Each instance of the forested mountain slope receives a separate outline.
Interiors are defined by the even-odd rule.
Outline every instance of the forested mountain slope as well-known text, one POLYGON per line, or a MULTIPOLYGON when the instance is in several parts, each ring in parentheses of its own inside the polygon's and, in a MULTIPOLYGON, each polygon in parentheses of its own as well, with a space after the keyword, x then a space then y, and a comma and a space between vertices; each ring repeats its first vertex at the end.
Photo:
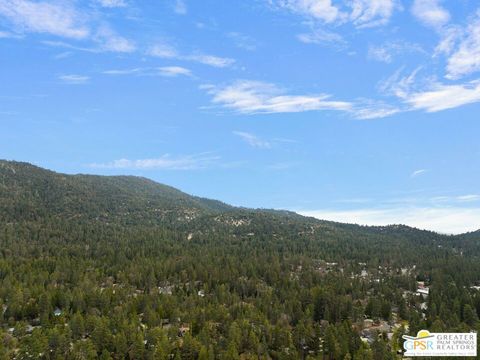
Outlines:
MULTIPOLYGON (((54 172, 26 163, 0 160, 0 217, 6 221, 31 220, 54 217, 65 219, 76 218, 95 220, 123 220, 139 224, 149 222, 159 225, 165 220, 191 220, 206 215, 239 214, 269 218, 287 218, 302 224, 319 224, 345 231, 374 234, 393 235, 401 237, 442 237, 437 234, 400 225, 381 227, 369 227, 322 221, 301 216, 289 211, 259 210, 232 207, 219 201, 192 196, 166 185, 160 184, 146 178, 131 176, 68 175, 54 172), (167 215, 173 213, 176 217, 167 215)), ((480 236, 480 232, 467 234, 469 238, 480 236)))
POLYGON ((62 218, 79 217, 90 219, 104 218, 125 219, 141 221, 154 220, 162 221, 171 211, 177 214, 184 213, 201 214, 224 211, 228 211, 232 207, 217 201, 203 199, 188 195, 174 188, 154 182, 145 178, 130 176, 116 176, 70 175, 60 174, 25 163, 16 162, 0 161, 0 213, 5 220, 36 219, 43 217, 57 216, 62 218))
POLYGON ((421 328, 439 331, 467 331, 479 329, 480 301, 480 242, 475 233, 458 236, 447 236, 403 226, 369 227, 322 221, 283 211, 236 208, 216 201, 199 198, 143 178, 125 176, 111 177, 59 174, 24 163, 0 161, 0 359, 226 359, 393 359, 398 357, 403 333, 415 334, 421 328), (429 295, 416 293, 419 288, 429 295))

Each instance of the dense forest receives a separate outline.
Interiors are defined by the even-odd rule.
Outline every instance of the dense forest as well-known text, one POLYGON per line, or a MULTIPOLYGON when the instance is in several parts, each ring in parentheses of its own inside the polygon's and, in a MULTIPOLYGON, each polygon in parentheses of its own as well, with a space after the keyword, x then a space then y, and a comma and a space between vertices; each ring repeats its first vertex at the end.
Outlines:
POLYGON ((394 359, 402 357, 402 334, 415 334, 418 330, 467 332, 480 330, 480 232, 450 237, 403 226, 369 227, 334 223, 303 217, 291 212, 237 208, 216 201, 194 197, 144 178, 59 174, 24 163, 0 160, 0 359, 360 359, 394 359))

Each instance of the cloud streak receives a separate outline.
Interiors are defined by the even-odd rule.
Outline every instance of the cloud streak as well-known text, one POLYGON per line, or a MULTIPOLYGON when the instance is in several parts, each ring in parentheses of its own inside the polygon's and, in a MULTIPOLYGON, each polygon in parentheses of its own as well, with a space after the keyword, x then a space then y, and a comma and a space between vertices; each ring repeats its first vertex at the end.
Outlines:
POLYGON ((282 90, 272 84, 258 81, 240 80, 224 87, 208 86, 203 86, 212 97, 212 102, 214 103, 244 114, 265 113, 278 113, 299 112, 317 110, 331 110, 350 111, 353 105, 347 102, 330 100, 330 96, 325 94, 313 95, 284 95, 282 90))
POLYGON ((193 76, 190 70, 186 68, 178 66, 166 66, 164 67, 141 67, 137 68, 125 69, 116 69, 106 70, 101 73, 108 75, 116 76, 127 75, 156 76, 170 77, 185 76, 193 76))
POLYGON ((333 111, 342 112, 359 119, 371 119, 384 117, 392 115, 399 111, 395 107, 378 102, 366 100, 354 102, 335 100, 328 94, 314 94, 294 95, 286 94, 284 90, 271 83, 249 80, 238 80, 228 85, 224 86, 205 85, 200 87, 212 96, 212 102, 214 105, 221 106, 239 113, 248 115, 257 114, 286 113, 295 113, 309 111, 333 111))
POLYGON ((177 66, 168 66, 166 67, 159 67, 158 70, 159 75, 167 77, 176 77, 181 75, 184 76, 191 76, 191 72, 190 70, 183 67, 177 66))
POLYGON ((476 194, 470 194, 468 195, 464 195, 456 197, 456 200, 462 202, 473 202, 480 201, 480 195, 476 194))
POLYGON ((420 176, 424 174, 429 171, 426 169, 421 169, 413 171, 411 175, 410 176, 411 178, 415 178, 420 176))
POLYGON ((480 101, 480 79, 473 80, 468 82, 455 84, 446 84, 434 81, 429 78, 424 79, 420 81, 416 79, 418 73, 422 69, 418 68, 406 76, 402 76, 400 70, 379 85, 379 90, 385 93, 395 96, 401 100, 406 106, 402 111, 421 110, 431 113, 459 107, 469 104, 475 103, 480 101))
POLYGON ((189 54, 183 54, 179 53, 175 47, 167 43, 159 43, 150 47, 147 51, 147 55, 154 57, 170 59, 176 59, 178 60, 195 62, 214 67, 221 68, 229 67, 235 63, 235 59, 199 53, 189 54))
POLYGON ((61 75, 58 77, 63 83, 77 85, 89 83, 90 77, 82 75, 72 74, 68 74, 66 75, 61 75))
POLYGON ((429 112, 436 112, 454 108, 480 101, 480 80, 476 80, 465 84, 450 85, 436 84, 431 85, 431 88, 427 90, 409 93, 404 96, 404 100, 415 109, 420 109, 429 112))
POLYGON ((271 148, 272 144, 270 142, 266 141, 251 133, 240 131, 235 131, 232 133, 239 137, 244 141, 250 146, 254 148, 267 149, 271 148))
POLYGON ((219 160, 221 158, 208 153, 204 153, 200 154, 190 155, 173 156, 168 153, 157 158, 143 159, 139 159, 133 160, 124 158, 105 163, 94 163, 87 165, 92 168, 105 169, 126 169, 149 170, 192 170, 203 169, 208 167, 219 160))

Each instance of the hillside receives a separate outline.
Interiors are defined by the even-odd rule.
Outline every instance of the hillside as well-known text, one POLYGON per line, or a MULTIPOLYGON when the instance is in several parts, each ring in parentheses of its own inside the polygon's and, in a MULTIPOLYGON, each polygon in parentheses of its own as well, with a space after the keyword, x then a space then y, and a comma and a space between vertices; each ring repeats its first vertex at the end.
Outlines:
POLYGON ((171 187, 157 183, 145 178, 130 176, 112 176, 72 175, 60 174, 25 163, 4 161, 0 161, 0 215, 7 221, 56 216, 64 218, 79 217, 90 219, 108 219, 138 221, 158 221, 175 216, 193 216, 210 213, 215 213, 231 210, 231 207, 220 202, 191 196, 171 187))

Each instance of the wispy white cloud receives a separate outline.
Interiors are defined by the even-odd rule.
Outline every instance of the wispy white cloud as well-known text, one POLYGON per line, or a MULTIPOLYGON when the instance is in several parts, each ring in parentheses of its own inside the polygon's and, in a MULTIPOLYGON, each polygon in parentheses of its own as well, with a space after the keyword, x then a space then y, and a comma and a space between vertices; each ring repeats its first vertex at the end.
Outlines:
POLYGON ((186 68, 178 66, 167 66, 163 67, 142 67, 126 69, 116 69, 106 70, 101 73, 108 75, 134 75, 155 76, 174 77, 183 75, 184 76, 191 76, 192 74, 190 70, 186 68))
POLYGON ((456 80, 476 72, 480 70, 480 9, 472 16, 467 19, 466 25, 462 26, 450 23, 450 14, 446 9, 442 7, 440 0, 415 0, 412 9, 412 13, 421 21, 425 24, 434 28, 440 36, 440 41, 436 47, 433 56, 446 55, 447 57, 446 73, 445 78, 452 80, 456 80))
POLYGON ((331 110, 350 111, 353 105, 347 102, 330 100, 330 96, 325 94, 313 95, 284 95, 282 90, 272 84, 258 81, 240 80, 224 87, 208 86, 203 86, 212 97, 212 103, 246 114, 259 113, 268 113, 299 112, 315 110, 331 110))
POLYGON ((429 112, 436 112, 454 108, 473 103, 480 102, 480 79, 458 84, 444 84, 427 77, 418 81, 417 76, 421 68, 417 68, 408 75, 402 76, 402 69, 398 70, 389 78, 381 82, 379 86, 379 90, 387 94, 393 95, 399 98, 406 106, 405 110, 423 110, 429 112))
POLYGON ((395 224, 403 224, 419 228, 450 234, 459 234, 480 229, 480 208, 467 208, 455 206, 457 207, 409 207, 387 208, 368 208, 352 210, 319 210, 299 211, 300 214, 326 220, 367 225, 385 226, 395 224))
POLYGON ((331 95, 323 94, 289 95, 282 89, 273 84, 259 81, 245 80, 239 80, 225 86, 204 85, 200 88, 205 89, 212 97, 212 103, 243 114, 276 113, 290 113, 310 111, 319 111, 326 110, 343 112, 358 119, 371 119, 384 117, 392 115, 400 111, 395 107, 379 102, 364 100, 359 100, 355 102, 341 101, 332 99, 331 95))
POLYGON ((90 77, 82 75, 70 74, 66 74, 68 75, 61 75, 57 78, 63 82, 67 84, 75 84, 73 85, 82 84, 86 84, 90 79, 90 77))
POLYGON ((468 194, 470 195, 465 195, 459 196, 456 198, 458 201, 465 202, 469 202, 480 201, 480 195, 476 194, 468 194))
POLYGON ((222 68, 230 66, 235 62, 235 60, 230 58, 220 57, 211 55, 199 54, 192 54, 194 55, 189 55, 181 57, 180 59, 183 59, 196 62, 215 67, 222 68))
POLYGON ((42 43, 49 46, 69 49, 92 53, 110 52, 127 53, 131 53, 137 50, 134 42, 130 40, 118 35, 110 29, 106 28, 101 28, 92 38, 94 45, 90 46, 80 46, 61 41, 44 40, 42 43))
POLYGON ((413 171, 410 176, 411 178, 415 178, 420 176, 424 174, 429 171, 426 169, 419 169, 414 171, 413 171))
POLYGON ((413 15, 423 23, 428 26, 439 28, 443 26, 449 22, 450 18, 450 13, 446 9, 441 6, 441 0, 414 0, 411 11, 413 15))
POLYGON ((362 100, 357 102, 354 106, 351 113, 356 119, 365 120, 383 118, 399 113, 402 110, 396 106, 392 105, 379 101, 366 100, 362 100))
POLYGON ((453 108, 480 101, 480 80, 476 80, 465 84, 448 85, 440 84, 432 84, 428 90, 413 92, 404 95, 404 100, 415 109, 420 109, 425 110, 428 112, 435 112, 453 108))
POLYGON ((126 1, 124 0, 98 0, 98 2, 102 7, 109 8, 117 8, 126 7, 127 5, 126 1))
POLYGON ((177 66, 168 66, 166 67, 159 67, 158 69, 159 75, 169 77, 175 77, 181 75, 186 76, 190 76, 192 72, 188 69, 183 67, 177 66))
POLYGON ((101 50, 97 48, 93 47, 79 46, 73 45, 69 43, 62 41, 43 40, 41 43, 48 46, 62 48, 80 51, 93 53, 97 53, 101 52, 101 50))
POLYGON ((468 194, 466 195, 462 195, 452 196, 450 195, 436 196, 429 199, 431 203, 437 204, 441 203, 442 204, 448 203, 450 204, 467 203, 476 202, 480 202, 480 195, 478 194, 468 194))
POLYGON ((164 58, 175 59, 179 60, 196 62, 215 67, 221 68, 231 66, 235 61, 234 59, 199 53, 185 55, 178 52, 174 46, 170 44, 163 42, 165 43, 159 43, 152 46, 147 50, 147 55, 155 57, 164 58))
POLYGON ((106 26, 102 26, 97 32, 93 39, 99 44, 101 50, 106 51, 113 52, 128 53, 135 52, 136 48, 135 44, 130 40, 116 34, 113 30, 106 26))
POLYGON ((116 69, 106 70, 102 72, 103 74, 110 75, 129 75, 143 73, 144 69, 145 68, 133 68, 129 69, 116 69))
POLYGON ((340 34, 320 28, 317 28, 308 33, 302 33, 297 35, 298 40, 304 43, 311 44, 334 44, 343 46, 346 43, 344 39, 340 34))
MULTIPOLYGON (((442 0, 415 0, 412 8, 412 12, 420 21, 436 30, 440 37, 440 40, 433 53, 434 58, 442 55, 446 55, 446 72, 445 77, 450 80, 457 80, 463 77, 474 73, 480 71, 480 9, 466 20, 466 25, 450 24, 451 15, 445 8, 441 6, 442 0)), ((465 85, 460 84, 460 86, 469 86, 465 85)))
POLYGON ((440 41, 435 48, 433 55, 434 58, 439 56, 443 54, 448 55, 452 53, 458 41, 463 35, 463 29, 459 26, 454 25, 450 25, 445 27, 439 32, 440 36, 440 41))
POLYGON ((279 0, 275 1, 271 0, 270 2, 280 7, 305 16, 311 19, 319 21, 325 24, 329 24, 336 25, 348 22, 359 28, 372 27, 387 24, 397 6, 397 0, 359 0, 343 1, 343 8, 339 3, 335 3, 330 0, 279 0))
POLYGON ((404 69, 403 67, 396 71, 389 77, 381 81, 378 85, 378 90, 382 93, 388 95, 392 95, 397 97, 403 99, 407 98, 411 92, 417 81, 417 74, 423 69, 420 67, 416 68, 407 75, 403 75, 404 69))
POLYGON ((444 54, 448 55, 452 53, 458 41, 463 35, 463 30, 461 27, 453 25, 449 25, 444 27, 443 27, 439 33, 440 35, 440 40, 435 49, 433 56, 434 58, 440 55, 444 54))
MULTIPOLYGON (((457 79, 463 76, 476 72, 480 70, 480 9, 476 15, 475 19, 468 25, 464 32, 464 34, 458 46, 448 59, 447 65, 446 69, 447 73, 446 77, 450 79, 457 79)), ((458 32, 455 33, 458 39, 458 32)))
POLYGON ((63 37, 77 39, 84 39, 88 37, 90 33, 89 29, 85 24, 85 16, 67 2, 37 2, 25 0, 2 0, 0 3, 0 15, 11 21, 19 31, 23 31, 41 33, 46 33, 63 37))
POLYGON ((174 7, 175 14, 176 13, 180 15, 185 15, 187 12, 187 8, 186 4, 184 0, 175 0, 174 7))
POLYGON ((268 149, 272 146, 270 142, 266 141, 251 133, 240 131, 235 131, 232 133, 238 136, 250 146, 255 148, 268 149))
POLYGON ((427 54, 418 44, 401 41, 390 41, 380 45, 370 45, 368 49, 368 53, 367 57, 373 60, 387 63, 391 63, 398 54, 404 55, 406 53, 418 53, 427 54))
POLYGON ((348 48, 348 36, 342 36, 341 28, 344 26, 353 26, 358 29, 382 26, 388 24, 395 10, 402 8, 399 0, 346 0, 342 1, 322 0, 267 0, 275 8, 286 9, 294 13, 302 15, 306 18, 305 24, 310 27, 310 31, 297 34, 297 39, 304 43, 331 46, 342 49, 348 48))
POLYGON ((384 25, 388 23, 397 5, 395 0, 353 0, 351 4, 352 10, 350 14, 350 18, 354 25, 360 28, 372 27, 377 26, 384 25))
POLYGON ((192 170, 205 168, 217 162, 220 158, 209 153, 202 153, 202 154, 174 156, 167 154, 161 156, 157 158, 132 160, 124 158, 105 163, 95 163, 89 164, 89 167, 104 169, 123 169, 156 170, 192 170))
POLYGON ((136 49, 135 43, 127 39, 117 35, 113 32, 99 32, 92 39, 95 44, 92 46, 80 46, 61 41, 44 40, 42 43, 49 46, 69 49, 79 51, 91 53, 111 52, 128 53, 134 52, 136 49))
POLYGON ((333 5, 331 0, 281 0, 276 3, 281 7, 283 7, 295 12, 311 17, 315 19, 320 20, 326 23, 332 23, 340 20, 345 18, 346 14, 340 11, 340 9, 334 5, 333 5))

